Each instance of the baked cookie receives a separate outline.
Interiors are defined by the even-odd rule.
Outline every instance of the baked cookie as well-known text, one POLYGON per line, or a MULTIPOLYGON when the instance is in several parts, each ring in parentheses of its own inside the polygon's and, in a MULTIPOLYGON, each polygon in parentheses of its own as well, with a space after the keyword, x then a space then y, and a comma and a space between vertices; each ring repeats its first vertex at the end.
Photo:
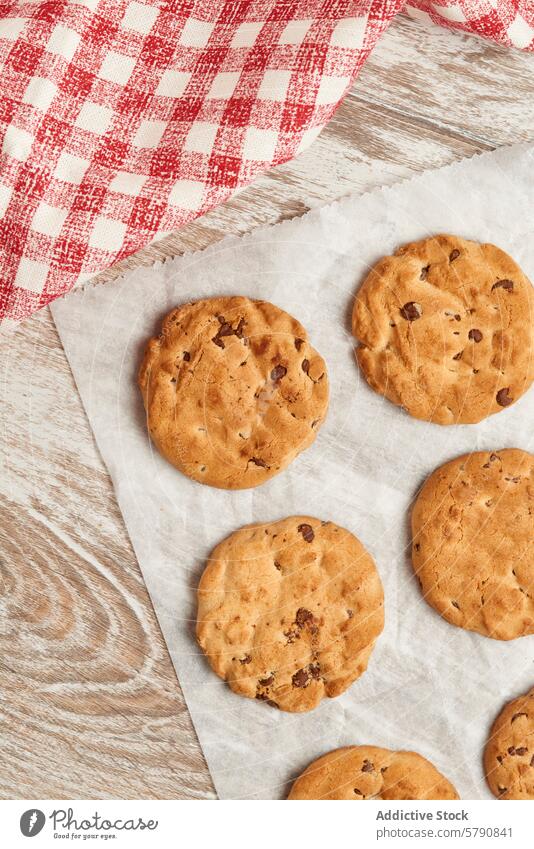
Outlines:
POLYGON ((478 452, 460 457, 438 468, 425 482, 412 511, 413 565, 426 600, 446 619, 453 624, 496 639, 508 640, 534 633, 534 456, 518 449, 506 449, 495 452, 478 452))
POLYGON ((454 786, 425 758, 413 751, 396 751, 370 746, 350 746, 332 751, 312 762, 294 783, 288 799, 365 800, 373 799, 396 800, 453 800, 459 798, 454 786))
POLYGON ((474 423, 511 405, 529 388, 534 378, 534 289, 515 261, 496 246, 469 241, 451 235, 440 235, 403 246, 393 255, 381 259, 370 272, 357 294, 352 317, 352 332, 360 343, 357 359, 371 387, 417 418, 442 424, 474 423))
POLYGON ((284 469, 299 453, 313 442, 328 407, 328 381, 325 362, 309 343, 306 331, 296 319, 272 304, 243 297, 222 297, 189 303, 175 309, 164 319, 160 336, 149 341, 138 376, 146 411, 149 432, 160 453, 183 473, 199 482, 224 489, 242 489, 258 486, 284 469))
POLYGON ((325 697, 340 696, 365 670, 375 642, 383 628, 384 621, 382 584, 372 559, 357 538, 348 531, 332 523, 305 516, 293 516, 271 524, 245 527, 230 535, 214 549, 199 584, 198 599, 197 638, 213 669, 237 694, 262 700, 285 711, 298 712, 312 710, 325 697))
POLYGON ((534 689, 527 694, 508 703, 494 722, 484 753, 484 767, 489 786, 493 794, 499 799, 534 799, 534 689))

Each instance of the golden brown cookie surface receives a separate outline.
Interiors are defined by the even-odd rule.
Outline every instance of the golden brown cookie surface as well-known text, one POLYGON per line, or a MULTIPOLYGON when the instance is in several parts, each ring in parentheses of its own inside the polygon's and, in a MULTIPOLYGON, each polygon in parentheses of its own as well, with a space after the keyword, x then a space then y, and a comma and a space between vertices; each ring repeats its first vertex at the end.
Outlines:
POLYGON ((199 584, 198 597, 197 638, 213 669, 238 694, 267 701, 284 711, 310 711, 325 697, 337 697, 364 672, 375 642, 382 630, 384 621, 382 584, 372 558, 353 534, 335 524, 304 516, 294 516, 268 525, 244 527, 229 536, 213 550, 199 584))
POLYGON ((426 601, 451 623, 496 639, 507 640, 534 633, 534 456, 519 449, 505 449, 497 452, 478 452, 460 457, 438 468, 425 483, 415 503, 412 514, 412 561, 426 601))
POLYGON ((451 235, 440 235, 401 247, 394 255, 383 258, 372 269, 357 294, 352 317, 352 333, 360 342, 356 357, 370 386, 417 418, 442 424, 474 423, 509 406, 520 398, 534 380, 534 289, 515 261, 496 246, 469 241, 451 235))
POLYGON ((288 799, 363 800, 376 799, 395 800, 451 800, 459 798, 454 786, 426 759, 413 751, 396 751, 370 746, 351 746, 332 751, 312 762, 294 783, 288 799))
POLYGON ((272 304, 243 297, 225 297, 199 301, 176 308, 165 318, 160 336, 149 341, 139 373, 139 383, 143 396, 150 435, 162 455, 182 472, 199 482, 226 489, 239 489, 257 486, 284 469, 298 454, 312 443, 326 414, 328 402, 328 379, 324 361, 308 342, 306 331, 298 321, 272 304))
POLYGON ((534 799, 534 689, 507 704, 494 722, 484 753, 484 767, 489 786, 494 795, 501 799, 534 799))

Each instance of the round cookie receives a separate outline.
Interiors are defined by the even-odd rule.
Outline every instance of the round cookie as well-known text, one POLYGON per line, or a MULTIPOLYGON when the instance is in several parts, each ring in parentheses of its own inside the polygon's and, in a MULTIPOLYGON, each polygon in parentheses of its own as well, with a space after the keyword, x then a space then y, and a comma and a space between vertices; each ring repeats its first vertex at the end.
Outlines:
POLYGON ((474 423, 509 406, 520 398, 534 380, 534 289, 519 267, 504 251, 493 245, 468 241, 455 236, 441 235, 403 246, 393 255, 381 259, 372 269, 357 294, 352 317, 352 331, 360 343, 357 359, 370 386, 416 418, 441 424, 474 423))
POLYGON ((214 549, 200 581, 198 594, 197 638, 213 669, 237 694, 262 700, 285 711, 298 712, 312 710, 325 697, 335 697, 344 692, 365 670, 375 642, 383 628, 384 621, 382 584, 373 560, 356 537, 336 524, 305 516, 294 516, 266 525, 244 527, 230 535, 214 549))
POLYGON ((457 458, 434 471, 424 485, 415 503, 412 514, 412 561, 426 600, 446 619, 453 624, 496 639, 508 640, 534 633, 534 456, 519 449, 506 449, 496 452, 477 452, 457 458))
POLYGON ((534 799, 534 689, 527 694, 512 701, 506 705, 493 724, 484 754, 484 765, 487 781, 492 792, 498 799, 516 799, 521 800, 534 799))
POLYGON ((160 336, 149 341, 137 379, 142 392, 150 435, 161 454, 182 472, 196 481, 224 489, 240 489, 258 486, 285 468, 299 453, 313 442, 328 407, 328 381, 325 362, 309 343, 306 331, 296 319, 272 304, 243 297, 222 297, 189 303, 175 309, 164 319, 160 336))
POLYGON ((292 786, 288 799, 363 800, 375 799, 392 800, 454 800, 459 798, 454 786, 425 758, 412 751, 396 751, 370 746, 349 746, 332 751, 312 762, 292 786))

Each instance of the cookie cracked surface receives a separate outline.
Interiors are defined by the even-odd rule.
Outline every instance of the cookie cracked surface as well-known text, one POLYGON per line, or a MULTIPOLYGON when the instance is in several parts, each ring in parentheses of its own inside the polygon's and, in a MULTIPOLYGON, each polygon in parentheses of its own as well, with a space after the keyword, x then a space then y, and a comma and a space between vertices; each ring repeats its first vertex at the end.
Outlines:
POLYGON ((488 784, 493 794, 500 799, 515 799, 519 800, 534 799, 534 688, 528 693, 508 703, 494 722, 484 753, 484 766, 488 784))
POLYGON ((412 514, 412 561, 426 600, 450 623, 496 639, 508 640, 534 633, 534 456, 519 449, 505 449, 497 452, 478 452, 460 457, 438 468, 426 481, 415 503, 412 514))
POLYGON ((225 489, 239 489, 257 486, 284 469, 298 454, 312 443, 326 414, 328 403, 328 379, 324 359, 310 346, 305 329, 296 319, 272 304, 243 297, 225 297, 198 301, 178 307, 165 318, 160 336, 149 340, 137 379, 142 392, 150 435, 161 454, 187 476, 202 483, 225 489))
POLYGON ((359 342, 357 359, 370 386, 416 418, 441 424, 475 423, 511 405, 527 391, 534 379, 534 289, 515 261, 497 246, 465 240, 455 236, 440 235, 403 246, 393 255, 381 259, 370 272, 356 296, 352 319, 352 332, 359 342))
POLYGON ((459 798, 454 786, 425 758, 413 751, 396 751, 370 746, 349 746, 332 751, 312 762, 294 783, 288 798, 292 800, 320 799, 329 800, 368 800, 373 799, 396 800, 453 800, 459 798))
POLYGON ((383 628, 384 621, 382 584, 372 558, 354 535, 333 523, 306 516, 294 516, 271 524, 245 527, 230 535, 213 550, 199 584, 198 595, 197 638, 213 669, 237 694, 264 701, 285 711, 297 712, 312 710, 325 697, 335 697, 345 691, 365 670, 375 642, 383 628))

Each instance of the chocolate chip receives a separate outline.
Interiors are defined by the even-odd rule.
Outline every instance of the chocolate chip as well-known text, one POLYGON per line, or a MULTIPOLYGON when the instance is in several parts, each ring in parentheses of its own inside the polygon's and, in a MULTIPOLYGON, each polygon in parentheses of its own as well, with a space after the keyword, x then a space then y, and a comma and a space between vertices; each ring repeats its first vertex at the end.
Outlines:
POLYGON ((430 268, 430 264, 421 269, 420 278, 420 280, 425 280, 427 277, 430 268))
POLYGON ((300 350, 305 341, 299 338, 297 338, 294 340, 294 344, 297 351, 301 351, 300 350))
POLYGON ((483 335, 479 329, 474 328, 470 330, 468 334, 468 338, 472 340, 476 343, 478 343, 482 340, 483 336, 483 335))
POLYGON ((353 791, 355 794, 363 797, 364 795, 358 788, 354 788, 353 791))
POLYGON ((274 565, 277 570, 280 571, 281 571, 281 566, 279 562, 275 561, 274 560, 274 565))
POLYGON ((497 402, 500 406, 505 407, 513 403, 513 398, 509 394, 510 386, 502 389, 497 393, 496 398, 497 402))
POLYGON ((242 331, 245 320, 241 318, 235 330, 230 323, 225 320, 224 316, 218 314, 217 318, 220 324, 217 334, 210 340, 223 349, 225 348, 222 338, 228 336, 235 335, 239 338, 243 337, 242 331))
POLYGON ((314 538, 314 532, 312 528, 309 524, 300 524, 298 527, 298 532, 300 532, 306 542, 311 543, 314 538))
POLYGON ((303 372, 307 374, 308 374, 310 364, 308 359, 304 359, 302 362, 301 367, 303 372))
POLYGON ((269 467, 265 461, 263 459, 255 457, 253 457, 248 461, 253 463, 257 466, 268 469, 269 467))
POLYGON ((403 318, 411 322, 420 318, 422 314, 422 308, 418 303, 414 302, 408 302, 400 309, 400 313, 403 318))
POLYGON ((292 677, 293 686, 297 687, 302 688, 306 686, 309 680, 309 676, 307 670, 303 669, 299 669, 292 677))
POLYGON ((461 318, 460 314, 455 314, 454 317, 456 321, 461 321, 461 318))
POLYGON ((492 287, 492 291, 498 288, 503 288, 508 292, 512 292, 514 287, 513 281, 509 279, 501 279, 496 282, 492 287))
POLYGON ((246 655, 244 658, 240 659, 240 663, 243 665, 249 664, 252 660, 252 658, 250 655, 246 655))
POLYGON ((528 748, 526 747, 518 747, 520 748, 516 748, 515 753, 518 756, 523 756, 527 754, 528 752, 528 748))
POLYGON ((451 601, 451 603, 455 608, 459 610, 460 608, 459 604, 455 601, 451 601))
POLYGON ((303 628, 307 622, 313 622, 314 618, 313 614, 308 610, 304 608, 299 608, 296 614, 295 621, 298 627, 303 628))
POLYGON ((374 764, 368 760, 366 758, 363 763, 361 770, 363 772, 374 772, 374 764))
POLYGON ((461 351, 459 352, 453 356, 453 360, 457 361, 461 359, 463 354, 463 351, 461 351))
POLYGON ((233 334, 232 325, 226 322, 222 316, 218 316, 218 318, 220 325, 216 335, 211 340, 215 344, 223 349, 225 348, 223 340, 223 337, 229 336, 233 334))
POLYGON ((504 759, 503 756, 499 755, 496 758, 497 762, 501 764, 502 764, 504 759))
POLYGON ((449 261, 452 262, 457 259, 460 255, 460 251, 458 249, 455 249, 450 253, 449 257, 449 261))
POLYGON ((317 664, 310 664, 308 668, 309 670, 309 674, 310 674, 312 678, 316 680, 320 678, 320 666, 317 662, 317 664))
POLYGON ((186 351, 186 352, 183 353, 183 360, 187 362, 189 362, 191 358, 191 357, 190 353, 186 351))
POLYGON ((287 368, 279 364, 271 372, 271 379, 276 382, 282 379, 287 373, 287 368))
POLYGON ((272 675, 267 678, 263 679, 260 679, 258 682, 259 686, 263 687, 267 687, 271 686, 274 682, 274 676, 272 675))
POLYGON ((514 746, 512 746, 508 748, 508 754, 513 755, 515 755, 516 751, 514 746))
POLYGON ((513 723, 515 721, 519 718, 523 716, 528 716, 528 714, 523 712, 518 712, 512 716, 511 722, 513 723))
POLYGON ((280 707, 279 706, 278 703, 271 699, 266 699, 266 703, 270 706, 276 708, 280 707))
POLYGON ((354 614, 353 610, 351 609, 347 609, 347 615, 349 619, 353 618, 354 614))

